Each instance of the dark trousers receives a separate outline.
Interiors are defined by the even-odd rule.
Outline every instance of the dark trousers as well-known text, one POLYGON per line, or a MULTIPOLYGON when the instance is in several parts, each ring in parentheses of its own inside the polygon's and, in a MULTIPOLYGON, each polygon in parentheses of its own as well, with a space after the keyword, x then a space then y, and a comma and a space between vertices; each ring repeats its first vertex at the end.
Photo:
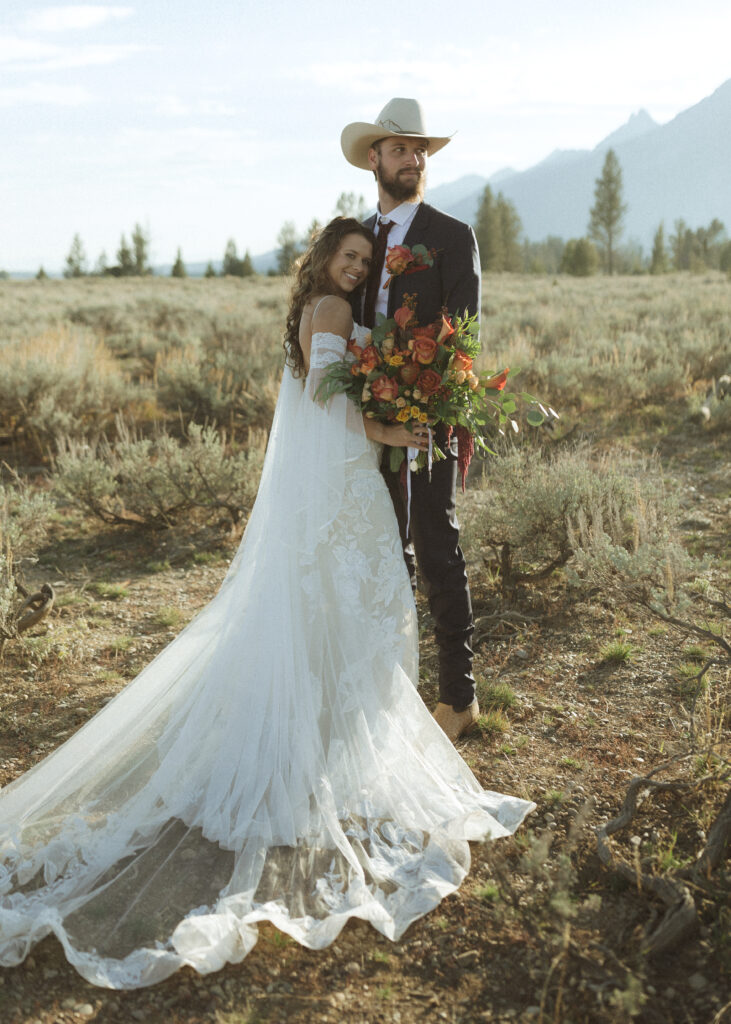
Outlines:
POLYGON ((410 528, 407 536, 406 492, 399 473, 392 473, 389 468, 389 447, 385 448, 381 470, 387 484, 396 512, 404 550, 404 555, 414 589, 416 589, 416 568, 417 562, 435 625, 435 635, 439 651, 439 700, 463 711, 474 700, 475 688, 472 667, 471 639, 473 631, 472 609, 464 558, 459 543, 459 531, 456 512, 457 456, 455 439, 448 449, 442 436, 437 438, 448 459, 433 464, 430 482, 427 468, 411 474, 411 495, 410 528))

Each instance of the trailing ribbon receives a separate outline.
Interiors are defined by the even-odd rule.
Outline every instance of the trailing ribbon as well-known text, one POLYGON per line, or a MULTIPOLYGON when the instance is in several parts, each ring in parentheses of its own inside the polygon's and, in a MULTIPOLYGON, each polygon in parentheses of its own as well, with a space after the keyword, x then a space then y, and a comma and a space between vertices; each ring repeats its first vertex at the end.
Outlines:
MULTIPOLYGON (((411 446, 406 449, 406 458, 407 462, 406 473, 407 509, 407 522, 406 535, 408 536, 410 528, 411 494, 411 485, 412 461, 415 461, 419 454, 419 449, 411 446)), ((427 453, 427 470, 430 483, 433 460, 432 429, 429 426, 428 433, 429 442, 427 453)))

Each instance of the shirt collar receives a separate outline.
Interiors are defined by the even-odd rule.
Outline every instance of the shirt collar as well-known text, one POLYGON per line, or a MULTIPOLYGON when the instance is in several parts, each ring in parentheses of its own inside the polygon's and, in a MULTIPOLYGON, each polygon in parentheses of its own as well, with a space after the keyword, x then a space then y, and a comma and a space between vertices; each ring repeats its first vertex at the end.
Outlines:
POLYGON ((410 222, 413 218, 421 202, 403 202, 397 207, 385 215, 378 212, 378 219, 383 218, 389 220, 398 225, 403 226, 410 222))

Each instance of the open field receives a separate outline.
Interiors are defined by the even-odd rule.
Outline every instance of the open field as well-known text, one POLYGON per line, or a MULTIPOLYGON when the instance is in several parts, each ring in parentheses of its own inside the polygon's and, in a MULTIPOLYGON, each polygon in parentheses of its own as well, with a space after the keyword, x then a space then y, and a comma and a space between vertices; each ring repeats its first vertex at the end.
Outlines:
MULTIPOLYGON (((350 923, 329 950, 310 953, 267 926, 246 961, 204 979, 187 970, 151 990, 120 994, 92 988, 69 968, 55 939, 42 942, 23 966, 0 974, 0 1020, 5 1024, 111 1023, 252 1024, 256 1022, 508 1022, 719 1024, 731 1021, 731 892, 725 850, 698 863, 726 801, 725 838, 729 838, 729 656, 714 638, 728 633, 731 396, 712 394, 714 381, 731 370, 731 281, 719 274, 602 279, 484 277, 483 365, 522 367, 519 383, 560 410, 558 429, 500 449, 500 458, 474 467, 459 506, 477 621, 475 666, 483 715, 479 734, 459 746, 482 785, 534 799, 539 808, 514 839, 472 848, 473 867, 463 886, 394 945, 360 923, 350 923), (632 778, 652 774, 653 787, 610 841, 614 863, 601 861, 596 831, 619 815, 632 778), (603 562, 588 542, 581 562, 579 522, 598 528, 601 517, 624 561, 603 562), (685 887, 697 917, 678 942, 663 943, 673 927, 665 912, 685 887)), ((34 516, 41 532, 22 571, 29 588, 49 581, 57 592, 56 608, 38 627, 6 642, 0 657, 0 783, 4 784, 41 759, 130 680, 216 592, 243 526, 276 393, 287 288, 282 280, 85 280, 0 283, 0 458, 50 504, 34 516), (190 423, 219 429, 199 465, 217 482, 216 501, 186 510, 162 487, 155 508, 133 489, 96 488, 96 513, 78 479, 100 481, 105 468, 162 466, 134 444, 167 438, 182 453, 196 443, 190 423), (241 490, 224 494, 221 466, 237 476, 241 490), (77 452, 65 467, 58 451, 77 452)), ((435 703, 436 656, 427 609, 420 599, 422 696, 435 703)), ((18 485, 7 468, 3 480, 10 493, 18 485)))

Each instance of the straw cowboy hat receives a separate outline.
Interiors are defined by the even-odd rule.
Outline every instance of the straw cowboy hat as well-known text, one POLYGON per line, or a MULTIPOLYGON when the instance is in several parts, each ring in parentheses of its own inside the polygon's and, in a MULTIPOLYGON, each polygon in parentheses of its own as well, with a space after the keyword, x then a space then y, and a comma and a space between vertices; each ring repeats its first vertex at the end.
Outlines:
POLYGON ((408 98, 394 98, 389 101, 380 113, 374 123, 357 122, 349 124, 343 129, 341 136, 341 146, 346 159, 356 167, 369 170, 368 152, 375 142, 384 138, 396 136, 405 136, 425 139, 428 143, 429 156, 441 149, 449 142, 451 137, 443 137, 431 136, 426 130, 424 116, 421 106, 417 100, 408 98))

